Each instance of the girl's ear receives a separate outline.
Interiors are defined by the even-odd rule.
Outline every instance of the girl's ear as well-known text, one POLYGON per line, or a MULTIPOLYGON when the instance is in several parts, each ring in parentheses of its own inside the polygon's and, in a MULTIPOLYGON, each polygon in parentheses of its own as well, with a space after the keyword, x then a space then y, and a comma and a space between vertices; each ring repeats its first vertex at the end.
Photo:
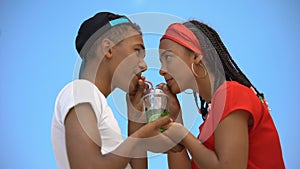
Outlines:
POLYGON ((112 41, 106 38, 102 40, 101 45, 101 49, 104 54, 105 57, 109 59, 111 59, 112 55, 112 51, 113 43, 112 41))
POLYGON ((194 64, 199 64, 203 57, 202 55, 196 54, 195 53, 194 60, 194 64))

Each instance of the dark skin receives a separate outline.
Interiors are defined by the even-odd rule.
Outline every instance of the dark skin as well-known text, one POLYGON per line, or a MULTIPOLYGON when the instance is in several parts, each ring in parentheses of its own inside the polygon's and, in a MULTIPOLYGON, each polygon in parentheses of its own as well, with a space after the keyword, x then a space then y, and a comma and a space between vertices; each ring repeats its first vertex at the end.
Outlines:
MULTIPOLYGON (((195 162, 200 168, 211 169, 218 169, 223 168, 238 169, 247 168, 248 154, 248 148, 249 144, 248 139, 248 131, 252 124, 252 118, 249 112, 242 110, 236 110, 219 123, 214 131, 215 147, 215 151, 213 151, 204 146, 201 142, 179 123, 172 123, 169 127, 172 136, 172 131, 178 135, 182 135, 183 139, 180 143, 186 147, 195 162)), ((205 78, 198 78, 194 75, 187 77, 177 75, 175 81, 174 75, 177 74, 176 67, 178 67, 176 59, 183 60, 186 65, 191 69, 192 62, 195 64, 195 71, 200 77, 204 77, 204 72, 202 68, 198 66, 201 61, 201 57, 197 56, 180 45, 168 39, 163 39, 160 44, 160 49, 163 51, 171 51, 172 55, 167 56, 161 51, 160 59, 165 68, 160 70, 160 74, 165 77, 167 84, 163 87, 165 91, 171 99, 171 100, 177 100, 176 95, 180 92, 188 88, 198 91, 201 96, 209 103, 212 97, 209 91, 211 88, 209 78, 214 76, 210 74, 205 78), (187 80, 192 78, 196 80, 198 88, 196 88, 187 84, 181 84, 180 88, 176 81, 184 82, 190 82, 187 80), (182 86, 187 86, 186 88, 182 86)), ((191 168, 190 160, 185 151, 178 154, 170 153, 168 155, 169 168, 176 169, 191 168)), ((177 116, 180 111, 180 107, 179 104, 171 104, 170 112, 173 116, 177 116)))
MULTIPOLYGON (((135 148, 144 145, 143 140, 133 138, 145 138, 155 136, 161 134, 159 129, 171 122, 171 119, 167 117, 147 125, 136 122, 129 121, 128 125, 130 137, 123 142, 117 149, 112 152, 105 155, 101 153, 101 134, 98 129, 97 122, 94 111, 90 104, 86 103, 82 103, 74 107, 69 111, 65 121, 66 144, 69 163, 72 169, 121 169, 125 168, 129 161, 132 167, 138 169, 147 168, 147 160, 144 155, 148 149, 140 149, 136 150, 135 148), (131 158, 134 153, 138 153, 140 158, 131 158), (134 150, 139 152, 132 152, 134 150)), ((116 44, 108 39, 104 39, 97 49, 96 56, 88 59, 80 77, 94 83, 103 94, 107 96, 117 87, 124 89, 128 94, 129 100, 135 109, 128 109, 128 114, 132 114, 134 110, 140 110, 140 100, 146 85, 144 84, 145 78, 141 76, 141 72, 145 70, 146 66, 143 59, 145 54, 143 53, 144 47, 142 36, 136 32, 133 31, 131 36, 116 44), (120 66, 125 66, 127 71, 129 79, 116 78, 116 82, 119 86, 112 85, 112 77, 120 66), (130 55, 130 67, 126 67, 127 65, 121 65, 128 57, 130 55)), ((166 143, 169 141, 165 136, 166 143)))
MULTIPOLYGON (((96 118, 93 110, 89 104, 80 104, 71 109, 65 120, 67 152, 71 168, 79 169, 82 168, 125 168, 130 159, 117 156, 118 155, 111 154, 105 155, 101 154, 101 145, 100 134, 98 130, 96 118)), ((119 63, 132 53, 134 53, 138 50, 143 50, 143 41, 141 35, 133 32, 131 37, 122 41, 117 45, 108 39, 104 39, 97 49, 96 56, 88 59, 84 70, 81 76, 82 79, 86 79, 96 84, 99 90, 107 97, 113 89, 111 89, 111 77, 119 63)), ((139 67, 140 72, 136 74, 132 74, 131 88, 129 90, 133 91, 133 88, 138 87, 142 88, 143 85, 138 86, 138 81, 141 76, 141 72, 145 70, 147 66, 139 67)), ((140 168, 146 168, 147 164, 146 159, 133 159, 133 167, 140 168)), ((135 56, 138 60, 139 56, 135 56)), ((144 63, 143 60, 139 60, 140 61, 144 63)), ((134 131, 138 129, 136 127, 134 131)))
MULTIPOLYGON (((99 132, 97 128, 97 124, 95 116, 93 110, 89 104, 81 104, 76 106, 70 111, 67 117, 65 122, 66 130, 66 141, 68 157, 71 169, 78 169, 93 168, 97 169, 104 168, 119 169, 124 168, 130 160, 133 168, 147 168, 147 164, 145 160, 137 158, 132 160, 131 159, 123 156, 119 156, 118 153, 101 154, 101 145, 100 136, 99 132), (86 125, 81 125, 84 123, 86 125)), ((169 118, 165 118, 150 124, 142 127, 136 132, 131 135, 132 138, 142 138, 154 136, 160 134, 159 129, 163 126, 167 125, 171 122, 169 118)), ((144 144, 142 142, 140 143, 135 140, 128 140, 127 138, 127 142, 123 142, 118 148, 119 150, 130 151, 132 150, 140 144, 144 144)))

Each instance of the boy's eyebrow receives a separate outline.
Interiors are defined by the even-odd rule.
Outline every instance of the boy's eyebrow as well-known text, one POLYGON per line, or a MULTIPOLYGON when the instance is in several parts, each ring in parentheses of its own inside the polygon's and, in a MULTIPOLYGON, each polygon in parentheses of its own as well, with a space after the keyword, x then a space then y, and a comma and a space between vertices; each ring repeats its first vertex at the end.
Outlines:
POLYGON ((145 50, 145 46, 142 44, 137 44, 134 46, 138 46, 144 50, 145 50))

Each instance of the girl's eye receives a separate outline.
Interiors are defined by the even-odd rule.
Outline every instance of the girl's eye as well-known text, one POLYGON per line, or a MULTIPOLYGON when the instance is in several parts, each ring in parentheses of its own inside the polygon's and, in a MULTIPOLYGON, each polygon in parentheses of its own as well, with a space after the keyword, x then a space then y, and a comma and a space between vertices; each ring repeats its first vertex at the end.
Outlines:
POLYGON ((165 55, 164 56, 167 62, 169 59, 170 61, 171 55, 167 54, 165 55))

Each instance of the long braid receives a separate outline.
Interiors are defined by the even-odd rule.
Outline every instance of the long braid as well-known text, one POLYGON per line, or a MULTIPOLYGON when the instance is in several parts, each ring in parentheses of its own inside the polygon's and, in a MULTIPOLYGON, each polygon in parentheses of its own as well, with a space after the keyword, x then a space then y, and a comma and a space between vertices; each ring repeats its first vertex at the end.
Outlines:
MULTIPOLYGON (((236 81, 243 85, 253 89, 261 101, 264 102, 264 97, 263 93, 261 93, 254 87, 250 81, 237 65, 230 55, 227 49, 220 38, 217 32, 204 23, 201 23, 195 20, 193 20, 188 23, 192 23, 194 25, 203 32, 212 44, 218 54, 221 61, 224 69, 225 75, 227 81, 236 81)), ((199 95, 200 103, 201 101, 201 107, 198 109, 202 112, 201 113, 204 120, 208 112, 208 108, 207 104, 203 98, 199 95)), ((194 100, 197 100, 196 96, 194 100)), ((197 101, 196 103, 199 108, 197 101)))
POLYGON ((199 95, 200 102, 200 106, 199 106, 197 97, 197 93, 195 92, 193 92, 194 97, 196 105, 200 114, 202 115, 202 119, 205 120, 206 118, 207 113, 208 115, 209 109, 208 111, 209 106, 201 96, 199 95))

